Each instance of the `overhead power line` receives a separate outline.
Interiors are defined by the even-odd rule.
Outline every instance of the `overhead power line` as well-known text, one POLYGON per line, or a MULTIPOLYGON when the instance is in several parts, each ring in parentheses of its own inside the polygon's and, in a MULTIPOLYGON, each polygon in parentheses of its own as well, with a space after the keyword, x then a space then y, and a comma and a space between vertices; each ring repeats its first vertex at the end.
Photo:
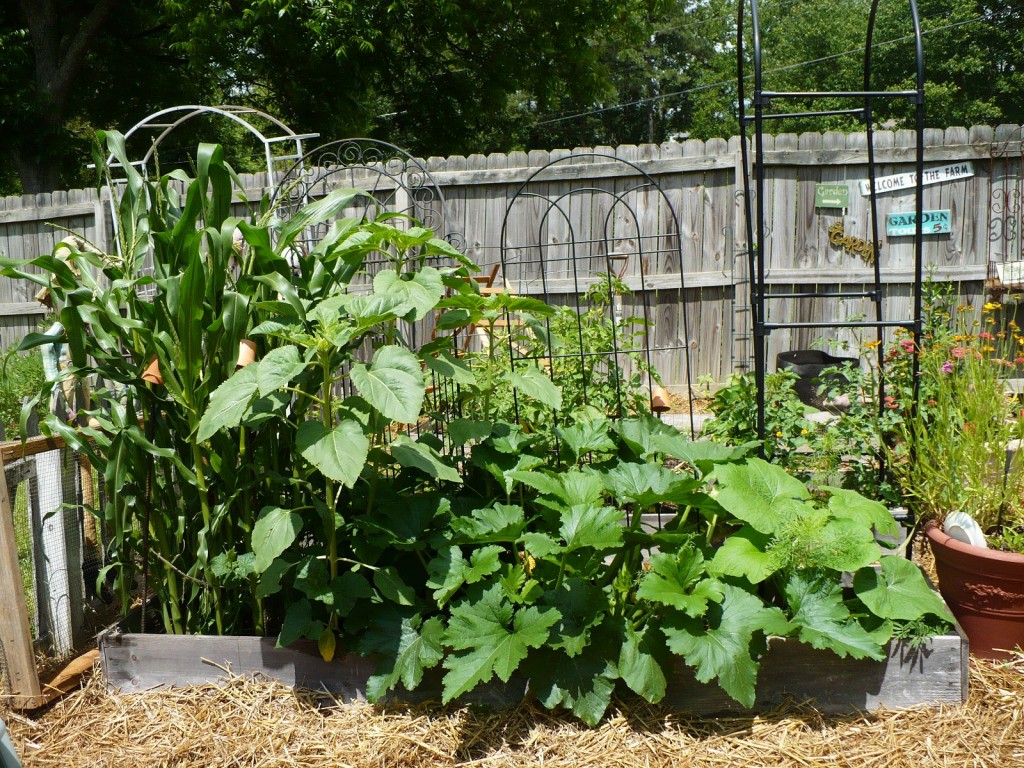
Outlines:
MULTIPOLYGON (((571 120, 625 108, 719 88, 736 83, 731 79, 686 89, 593 109, 583 112, 551 118, 534 122, 530 127, 537 127, 571 120)), ((791 70, 810 65, 822 63, 863 52, 863 48, 848 51, 766 70, 764 74, 769 74, 791 70)), ((984 19, 983 14, 974 18, 945 25, 922 31, 922 36, 975 23, 984 19)), ((876 43, 878 47, 902 42, 913 39, 912 34, 876 43)))

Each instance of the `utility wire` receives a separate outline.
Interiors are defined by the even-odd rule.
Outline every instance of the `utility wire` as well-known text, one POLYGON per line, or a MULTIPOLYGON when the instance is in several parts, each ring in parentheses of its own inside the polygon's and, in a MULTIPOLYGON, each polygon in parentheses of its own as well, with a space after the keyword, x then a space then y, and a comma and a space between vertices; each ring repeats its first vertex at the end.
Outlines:
MULTIPOLYGON (((660 101, 666 99, 719 88, 736 83, 735 79, 732 79, 644 98, 578 113, 557 117, 535 122, 530 127, 535 127, 562 122, 634 106, 660 101)), ((863 48, 848 51, 812 60, 804 61, 767 70, 764 74, 769 74, 786 71, 810 65, 822 63, 863 52, 863 48)), ((983 14, 973 18, 922 31, 922 36, 975 23, 984 19, 983 14)), ((913 34, 876 43, 877 47, 898 43, 913 39, 913 34)), ((750 79, 753 75, 749 75, 743 79, 750 79)))

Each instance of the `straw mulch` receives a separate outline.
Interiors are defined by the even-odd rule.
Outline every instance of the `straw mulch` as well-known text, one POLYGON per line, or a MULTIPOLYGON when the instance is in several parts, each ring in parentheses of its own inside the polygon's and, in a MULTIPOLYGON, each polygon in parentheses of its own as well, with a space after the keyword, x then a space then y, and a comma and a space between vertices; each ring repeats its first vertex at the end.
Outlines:
POLYGON ((143 694, 108 695, 99 678, 32 719, 10 711, 3 713, 26 768, 90 766, 172 766, 204 768, 235 766, 430 766, 548 766, 640 768, 644 766, 743 767, 874 766, 917 768, 936 766, 1011 768, 1024 765, 1024 655, 1012 662, 971 662, 971 694, 967 704, 844 717, 826 717, 803 705, 754 718, 689 719, 654 707, 620 702, 598 728, 590 729, 569 718, 528 704, 504 713, 437 707, 379 708, 364 704, 341 706, 329 696, 236 677, 223 688, 208 686, 143 694))

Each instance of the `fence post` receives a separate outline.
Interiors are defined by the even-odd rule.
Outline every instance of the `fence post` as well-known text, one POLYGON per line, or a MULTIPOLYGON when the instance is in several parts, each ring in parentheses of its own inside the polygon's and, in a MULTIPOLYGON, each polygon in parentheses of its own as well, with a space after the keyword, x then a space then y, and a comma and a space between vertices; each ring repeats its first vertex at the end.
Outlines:
POLYGON ((40 684, 35 664, 35 656, 19 564, 13 517, 13 510, 8 490, 2 457, 0 457, 0 642, 4 656, 11 694, 19 698, 35 699, 41 695, 40 684))

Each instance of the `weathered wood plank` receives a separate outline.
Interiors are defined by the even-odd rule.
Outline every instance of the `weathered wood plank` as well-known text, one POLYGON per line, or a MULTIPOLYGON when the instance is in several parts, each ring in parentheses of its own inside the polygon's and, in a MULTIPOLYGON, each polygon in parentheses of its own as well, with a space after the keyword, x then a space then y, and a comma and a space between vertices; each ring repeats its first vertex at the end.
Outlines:
POLYGON ((0 645, 4 651, 6 684, 14 698, 12 703, 30 705, 40 694, 40 685, 35 663, 35 653, 19 566, 17 545, 13 520, 13 509, 4 472, 4 462, 0 460, 0 645))
MULTIPOLYGON (((812 700, 821 712, 848 713, 936 704, 958 705, 966 701, 968 665, 966 641, 954 634, 935 638, 917 650, 898 643, 889 644, 886 662, 844 659, 788 639, 772 639, 759 673, 757 698, 753 710, 745 710, 716 686, 699 684, 680 660, 672 671, 665 703, 676 709, 705 714, 767 711, 789 699, 812 700)), ((371 659, 347 654, 328 664, 321 659, 313 643, 303 642, 286 649, 276 648, 274 639, 247 637, 173 636, 106 633, 100 637, 101 664, 108 687, 123 692, 140 692, 173 686, 223 683, 226 675, 260 675, 288 685, 332 691, 344 702, 365 700, 366 682, 375 669, 371 659)), ((514 706, 523 699, 522 683, 507 686, 494 685, 471 698, 495 706, 514 706)), ((399 694, 404 701, 439 698, 437 675, 429 675, 413 694, 399 694)))
POLYGON ((17 223, 48 221, 93 215, 93 203, 80 203, 72 204, 47 201, 43 203, 37 199, 31 207, 24 207, 19 209, 0 211, 0 225, 5 225, 17 223))

